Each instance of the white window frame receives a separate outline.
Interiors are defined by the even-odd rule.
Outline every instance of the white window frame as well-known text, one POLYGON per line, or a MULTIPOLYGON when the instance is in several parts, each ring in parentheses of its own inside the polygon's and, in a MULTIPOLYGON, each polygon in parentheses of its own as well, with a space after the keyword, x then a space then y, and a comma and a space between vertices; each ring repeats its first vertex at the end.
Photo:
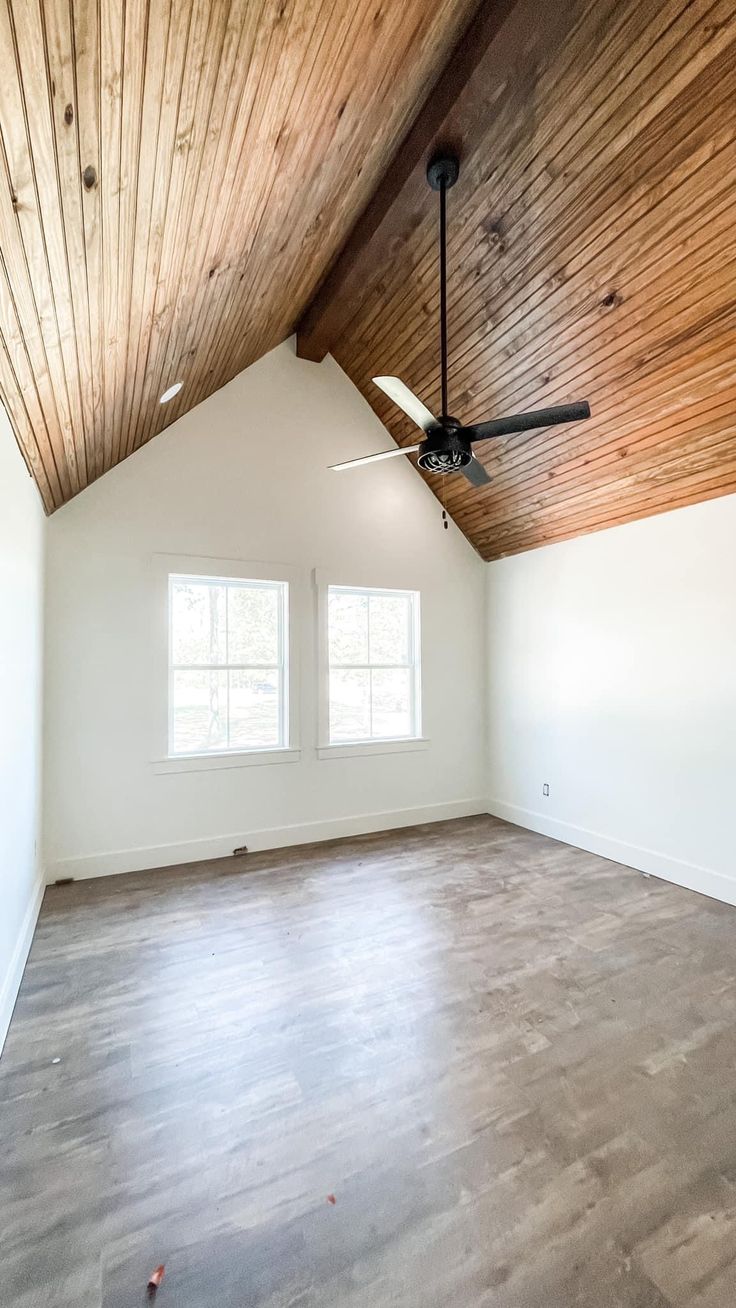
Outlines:
POLYGON ((161 555, 153 558, 154 586, 153 620, 154 624, 154 736, 152 766, 154 773, 184 772, 299 761, 301 753, 298 742, 298 661, 296 640, 299 580, 296 569, 257 562, 161 555), (261 583, 277 583, 282 586, 282 680, 280 702, 282 744, 276 747, 234 748, 187 754, 170 754, 171 741, 172 685, 173 666, 171 660, 171 582, 182 579, 198 583, 229 581, 261 583))
POLYGON ((316 569, 314 575, 317 599, 319 684, 318 691, 318 759, 335 759, 414 751, 428 749, 430 742, 422 733, 422 652, 421 593, 418 587, 399 587, 339 576, 322 569, 316 569), (412 598, 412 654, 413 696, 412 711, 413 733, 405 737, 370 738, 336 742, 330 741, 330 715, 329 692, 330 665, 329 648, 329 592, 331 588, 358 594, 372 593, 412 598))

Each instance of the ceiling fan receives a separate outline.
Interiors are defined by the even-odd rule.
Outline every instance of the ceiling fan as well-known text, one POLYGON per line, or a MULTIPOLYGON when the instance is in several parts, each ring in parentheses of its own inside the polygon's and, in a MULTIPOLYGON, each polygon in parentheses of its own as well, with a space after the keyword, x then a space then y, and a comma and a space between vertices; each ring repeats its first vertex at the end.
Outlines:
POLYGON ((456 183, 459 173, 458 157, 447 153, 437 153, 427 166, 427 179, 431 188, 439 192, 440 328, 441 388, 442 417, 436 418, 423 402, 397 377, 379 376, 372 379, 424 432, 424 439, 416 444, 397 448, 332 465, 332 470, 343 470, 375 462, 386 458, 418 452, 417 464, 426 471, 441 474, 461 472, 473 486, 482 486, 492 480, 473 452, 473 443, 505 435, 590 418, 590 407, 586 401, 523 413, 466 426, 448 414, 446 227, 446 192, 456 183))

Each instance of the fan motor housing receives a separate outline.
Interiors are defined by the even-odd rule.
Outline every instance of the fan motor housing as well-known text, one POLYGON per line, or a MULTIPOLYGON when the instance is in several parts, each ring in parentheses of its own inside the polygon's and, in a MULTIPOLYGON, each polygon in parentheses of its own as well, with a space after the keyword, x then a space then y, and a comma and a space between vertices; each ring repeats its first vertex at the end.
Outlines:
POLYGON ((448 474, 456 471, 469 463, 472 458, 471 439, 461 434, 460 424, 452 419, 448 419, 446 425, 431 429, 427 433, 417 458, 418 465, 426 471, 438 474, 448 474))

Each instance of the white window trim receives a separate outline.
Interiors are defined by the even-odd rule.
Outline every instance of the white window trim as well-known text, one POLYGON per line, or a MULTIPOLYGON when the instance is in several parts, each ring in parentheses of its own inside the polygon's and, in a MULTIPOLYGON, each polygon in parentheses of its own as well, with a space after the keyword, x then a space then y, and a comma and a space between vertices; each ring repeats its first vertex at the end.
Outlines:
POLYGON ((395 737, 383 739, 373 738, 369 740, 353 742, 336 742, 318 746, 317 753, 319 759, 338 759, 350 757, 392 754, 425 750, 429 748, 430 742, 427 737, 395 737))
POLYGON ((299 749, 281 749, 273 747, 258 750, 211 752, 204 754, 195 754, 167 757, 163 759, 153 759, 151 766, 154 774, 162 774, 238 768, 246 766, 259 766, 300 761, 301 753, 299 749))
POLYGON ((423 750, 430 747, 430 739, 421 734, 424 715, 422 696, 423 626, 421 619, 421 595, 419 586, 387 584, 374 577, 368 579, 356 569, 345 575, 336 574, 331 570, 318 568, 313 571, 313 581, 316 593, 318 666, 317 709, 317 757, 321 760, 374 756, 423 750), (373 590, 396 594, 410 592, 417 594, 419 601, 418 645, 415 684, 415 712, 419 734, 408 737, 372 738, 364 741, 330 742, 329 737, 329 681, 328 594, 330 586, 359 590, 373 590))
POLYGON ((301 618, 301 576, 298 570, 284 565, 249 561, 158 554, 152 558, 153 592, 153 734, 151 767, 154 774, 186 772, 296 762, 302 757, 299 745, 299 669, 298 634, 301 618), (285 621, 287 656, 285 687, 288 738, 285 745, 271 748, 242 749, 204 752, 200 754, 169 755, 169 713, 170 709, 169 660, 169 577, 182 576, 282 582, 287 584, 285 621))

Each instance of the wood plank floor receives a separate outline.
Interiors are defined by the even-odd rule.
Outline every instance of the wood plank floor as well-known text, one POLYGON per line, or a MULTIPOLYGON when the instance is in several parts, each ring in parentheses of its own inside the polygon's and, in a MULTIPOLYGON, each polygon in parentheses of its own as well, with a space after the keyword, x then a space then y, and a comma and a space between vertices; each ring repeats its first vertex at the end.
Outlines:
POLYGON ((317 1308, 573 1308, 727 1308, 736 1298, 736 910, 490 818, 481 817, 342 842, 78 884, 48 891, 0 1070, 0 1303, 19 1308, 122 1308, 142 1304, 147 1274, 161 1261, 168 1266, 158 1308, 317 1308))

